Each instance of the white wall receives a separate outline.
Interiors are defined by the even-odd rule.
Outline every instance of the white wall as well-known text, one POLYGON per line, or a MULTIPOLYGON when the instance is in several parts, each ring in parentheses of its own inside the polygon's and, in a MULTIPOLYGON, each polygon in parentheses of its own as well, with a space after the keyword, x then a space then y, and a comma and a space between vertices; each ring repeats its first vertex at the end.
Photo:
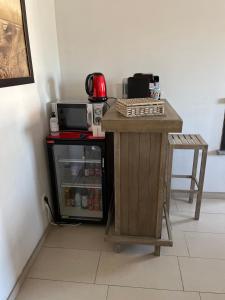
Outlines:
MULTIPOLYGON (((86 98, 84 87, 84 81, 87 74, 96 71, 102 71, 106 76, 109 96, 120 96, 122 78, 127 77, 136 72, 152 72, 160 75, 163 94, 174 106, 183 119, 184 123, 183 131, 187 133, 200 133, 209 143, 210 154, 208 160, 205 189, 207 191, 225 192, 225 157, 216 156, 213 151, 219 148, 225 104, 225 100, 219 100, 225 97, 225 20, 224 16, 225 6, 225 0, 169 0, 141 0, 137 1, 125 0, 118 1, 104 0, 85 1, 81 0, 56 0, 56 14, 60 56, 62 72, 62 98, 86 98)), ((175 156, 175 169, 186 172, 192 161, 182 153, 175 156)))
POLYGON ((46 168, 46 162, 44 140, 47 130, 46 103, 58 96, 59 74, 59 67, 55 21, 54 0, 30 0, 26 2, 29 34, 35 79, 35 84, 4 88, 0 89, 0 135, 1 139, 0 156, 0 300, 5 300, 9 294, 28 259, 47 226, 47 221, 44 209, 41 202, 41 197, 43 193, 49 194, 49 186, 46 168))

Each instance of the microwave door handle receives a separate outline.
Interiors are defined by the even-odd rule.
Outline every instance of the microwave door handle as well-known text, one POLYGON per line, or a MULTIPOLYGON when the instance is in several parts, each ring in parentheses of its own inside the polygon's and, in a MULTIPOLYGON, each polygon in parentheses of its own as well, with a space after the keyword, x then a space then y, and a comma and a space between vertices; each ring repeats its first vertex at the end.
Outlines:
POLYGON ((92 128, 93 122, 93 106, 88 104, 87 107, 87 118, 88 130, 91 131, 94 129, 92 128))

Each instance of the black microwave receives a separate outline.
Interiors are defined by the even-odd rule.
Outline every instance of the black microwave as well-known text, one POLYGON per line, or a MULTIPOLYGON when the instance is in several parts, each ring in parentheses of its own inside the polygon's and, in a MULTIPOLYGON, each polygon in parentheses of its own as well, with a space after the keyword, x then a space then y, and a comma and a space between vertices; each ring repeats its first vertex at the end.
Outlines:
POLYGON ((67 103, 59 102, 53 104, 52 109, 55 113, 58 119, 59 129, 61 131, 93 131, 94 125, 100 125, 103 116, 105 112, 107 107, 105 103, 97 103, 73 102, 67 103))

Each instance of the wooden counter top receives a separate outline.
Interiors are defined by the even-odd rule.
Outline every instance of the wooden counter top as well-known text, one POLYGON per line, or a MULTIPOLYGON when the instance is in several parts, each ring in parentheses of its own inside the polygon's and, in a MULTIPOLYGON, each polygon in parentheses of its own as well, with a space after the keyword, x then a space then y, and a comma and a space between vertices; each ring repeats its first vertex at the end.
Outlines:
POLYGON ((103 117, 102 122, 102 127, 104 131, 109 132, 182 132, 182 126, 183 122, 180 117, 168 102, 164 99, 162 100, 165 101, 165 116, 157 116, 139 117, 129 118, 124 116, 118 112, 115 108, 115 104, 113 104, 103 117))

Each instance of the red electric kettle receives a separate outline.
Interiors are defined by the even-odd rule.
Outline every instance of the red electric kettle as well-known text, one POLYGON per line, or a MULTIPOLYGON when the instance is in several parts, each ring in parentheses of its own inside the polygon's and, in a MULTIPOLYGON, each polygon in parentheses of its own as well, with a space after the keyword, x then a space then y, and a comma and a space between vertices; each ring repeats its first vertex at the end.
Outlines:
POLYGON ((101 73, 92 73, 87 76, 85 83, 85 87, 86 91, 89 96, 89 100, 93 102, 99 102, 106 101, 107 99, 106 84, 104 75, 101 73))

